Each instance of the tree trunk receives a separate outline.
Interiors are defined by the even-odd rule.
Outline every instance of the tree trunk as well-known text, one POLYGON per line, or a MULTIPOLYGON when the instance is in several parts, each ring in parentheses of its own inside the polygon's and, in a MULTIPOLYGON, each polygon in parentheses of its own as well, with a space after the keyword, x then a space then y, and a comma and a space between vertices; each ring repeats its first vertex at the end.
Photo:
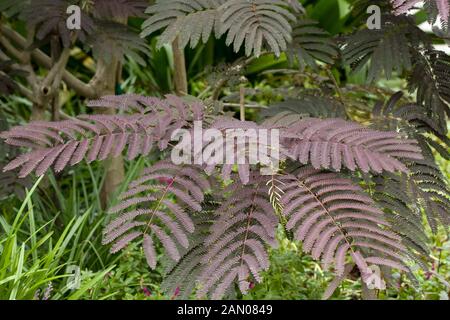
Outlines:
POLYGON ((33 103, 32 107, 32 111, 30 119, 32 121, 43 121, 47 120, 45 114, 46 110, 45 106, 41 105, 42 104, 33 103))
POLYGON ((188 89, 187 76, 184 49, 180 48, 178 36, 174 41, 172 45, 173 54, 174 58, 174 80, 175 90, 177 95, 184 95, 188 94, 188 89))
POLYGON ((106 208, 113 197, 118 188, 124 181, 125 177, 123 156, 119 155, 118 157, 109 157, 105 162, 105 178, 104 183, 102 187, 101 194, 101 200, 103 208, 106 208))
MULTIPOLYGON (((70 52, 66 52, 64 58, 63 62, 60 66, 61 70, 56 71, 56 75, 47 83, 45 78, 36 83, 33 84, 33 93, 37 101, 33 103, 31 117, 31 121, 43 121, 47 120, 46 113, 47 110, 51 111, 51 121, 59 121, 59 92, 62 80, 62 73, 69 58, 70 52)), ((49 69, 52 69, 58 62, 61 57, 61 48, 58 36, 52 36, 50 45, 51 51, 51 65, 49 69)), ((53 72, 50 70, 49 74, 53 72)))
MULTIPOLYGON (((53 92, 53 95, 51 103, 52 121, 59 121, 60 119, 60 107, 59 90, 55 90, 55 92, 53 92)), ((52 36, 51 41, 51 56, 53 64, 58 60, 61 54, 61 45, 60 45, 58 36, 52 36)), ((58 85, 59 89, 60 85, 58 85)))
MULTIPOLYGON (((112 57, 107 61, 100 58, 97 64, 97 69, 95 77, 92 81, 93 86, 96 88, 97 98, 107 95, 114 95, 116 83, 118 82, 117 75, 119 74, 118 69, 122 67, 118 60, 112 57)), ((124 168, 124 161, 121 155, 117 157, 110 157, 104 162, 105 166, 105 179, 102 187, 100 196, 103 208, 106 208, 113 197, 118 187, 123 183, 125 175, 124 168)), ((99 113, 112 115, 116 113, 115 109, 109 108, 100 109, 98 111, 99 113)))

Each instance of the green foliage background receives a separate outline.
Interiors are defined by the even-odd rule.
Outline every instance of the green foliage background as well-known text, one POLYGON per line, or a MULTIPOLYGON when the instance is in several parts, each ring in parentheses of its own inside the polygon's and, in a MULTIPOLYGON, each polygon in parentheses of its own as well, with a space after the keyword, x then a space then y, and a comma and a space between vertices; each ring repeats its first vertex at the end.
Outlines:
MULTIPOLYGON (((103 174, 101 166, 84 164, 70 170, 66 175, 39 180, 23 200, 13 197, 0 201, 0 299, 170 299, 174 296, 163 296, 159 287, 163 272, 161 268, 151 273, 140 249, 134 244, 119 254, 111 255, 106 247, 101 245, 101 230, 107 218, 101 209, 98 196, 103 174), (78 266, 81 271, 81 282, 79 288, 72 290, 67 287, 70 266, 78 266)), ((255 286, 248 295, 238 297, 245 300, 258 299, 320 299, 332 275, 323 272, 318 264, 306 255, 302 254, 298 244, 290 241, 280 232, 280 248, 271 252, 271 268, 264 276, 263 283, 255 286)), ((442 230, 433 240, 431 273, 417 273, 419 282, 417 289, 401 274, 395 275, 399 290, 379 293, 382 299, 447 299, 450 291, 450 243, 447 230, 442 230)), ((120 92, 137 93, 160 96, 173 90, 173 63, 170 46, 156 50, 156 36, 148 40, 151 52, 147 67, 143 68, 134 61, 127 61, 120 92)), ((288 68, 287 58, 283 56, 278 60, 271 56, 264 56, 251 63, 246 72, 249 89, 256 89, 256 94, 250 97, 248 102, 264 106, 279 99, 270 88, 280 85, 295 90, 291 85, 293 78, 306 86, 315 84, 309 73, 289 75, 268 71, 288 68)), ((220 40, 211 39, 208 43, 199 45, 196 49, 186 49, 190 94, 201 97, 208 87, 208 78, 212 65, 233 62, 238 56, 220 40)), ((302 0, 310 16, 319 21, 320 25, 333 35, 352 30, 354 18, 350 14, 350 1, 342 0, 302 0)), ((367 89, 361 93, 347 92, 348 96, 357 95, 366 103, 381 99, 398 90, 405 90, 405 83, 399 78, 388 81, 379 81, 378 86, 385 89, 373 92, 365 87, 364 73, 350 74, 348 70, 331 70, 349 83, 367 89)), ((30 115, 30 103, 24 98, 13 96, 1 101, 1 110, 13 124, 26 122, 30 115)), ((333 299, 360 299, 360 289, 357 281, 346 280, 333 296, 333 299)), ((86 112, 84 102, 69 91, 63 91, 65 102, 63 109, 66 114, 75 115, 86 112)), ((88 79, 93 73, 92 60, 80 50, 74 54, 77 65, 70 66, 88 79)), ((127 180, 131 180, 148 159, 140 159, 127 164, 127 180)), ((441 167, 450 179, 450 162, 440 158, 441 167)), ((367 115, 364 110, 354 110, 354 116, 363 118, 367 115)), ((232 96, 236 88, 230 86, 228 93, 232 96)), ((423 16, 418 13, 417 20, 422 22, 423 16)), ((140 21, 130 22, 138 27, 140 21)))

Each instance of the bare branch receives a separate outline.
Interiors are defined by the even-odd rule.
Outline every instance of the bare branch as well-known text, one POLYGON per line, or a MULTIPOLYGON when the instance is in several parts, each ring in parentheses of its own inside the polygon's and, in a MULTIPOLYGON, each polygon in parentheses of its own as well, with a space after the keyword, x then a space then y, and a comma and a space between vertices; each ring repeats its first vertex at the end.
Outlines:
POLYGON ((45 78, 42 85, 44 89, 44 87, 52 87, 58 82, 57 80, 62 78, 62 75, 65 69, 65 67, 70 56, 70 48, 65 48, 61 54, 58 60, 54 64, 45 78))
POLYGON ((5 49, 8 54, 18 61, 23 64, 26 63, 26 58, 24 52, 19 50, 16 48, 14 46, 8 39, 0 35, 0 43, 5 49))
MULTIPOLYGON (((87 98, 96 98, 96 91, 94 86, 90 84, 87 84, 80 80, 75 76, 66 70, 63 71, 62 77, 63 81, 72 89, 78 94, 87 98)), ((8 38, 21 48, 24 49, 27 47, 27 41, 19 34, 13 30, 4 25, 0 24, 0 31, 4 36, 8 38)), ((40 65, 48 69, 52 69, 52 59, 46 54, 38 49, 34 49, 31 54, 32 58, 40 65)))
POLYGON ((27 88, 21 84, 20 83, 16 83, 18 87, 18 90, 20 93, 22 95, 32 102, 34 103, 38 103, 39 102, 36 98, 32 91, 27 88))

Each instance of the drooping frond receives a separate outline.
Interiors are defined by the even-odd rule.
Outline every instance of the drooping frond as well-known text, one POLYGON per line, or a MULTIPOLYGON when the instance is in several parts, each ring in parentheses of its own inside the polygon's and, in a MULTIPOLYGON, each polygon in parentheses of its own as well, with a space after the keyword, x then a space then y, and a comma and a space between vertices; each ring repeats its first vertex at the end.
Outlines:
POLYGON ((164 259, 165 269, 164 278, 160 288, 169 296, 176 296, 177 299, 188 299, 198 286, 198 278, 203 268, 202 258, 205 253, 207 248, 204 244, 206 238, 208 234, 211 222, 215 218, 206 202, 202 212, 191 216, 195 226, 195 231, 188 236, 190 246, 186 250, 179 245, 179 251, 181 256, 180 260, 175 262, 171 259, 164 259))
POLYGON ((302 94, 298 99, 291 99, 268 106, 268 108, 262 111, 262 117, 269 117, 274 116, 282 112, 287 112, 304 116, 302 117, 323 118, 346 118, 345 107, 340 102, 335 99, 325 96, 317 96, 309 94, 302 94))
MULTIPOLYGON (((446 159, 450 158, 449 152, 447 149, 450 145, 450 141, 445 134, 441 125, 442 120, 436 119, 436 115, 432 114, 427 114, 422 106, 415 104, 398 104, 403 95, 403 92, 397 92, 390 98, 386 104, 379 102, 374 108, 372 114, 372 126, 377 129, 396 131, 402 132, 406 134, 411 138, 415 139, 422 145, 428 145, 438 152, 446 159), (432 139, 429 135, 435 136, 432 139), (446 144, 443 147, 441 143, 446 144)), ((422 148, 422 151, 431 155, 426 148, 422 148)))
POLYGON ((448 23, 450 16, 450 2, 447 0, 435 0, 436 6, 437 7, 442 21, 444 21, 444 23, 448 23))
POLYGON ((281 135, 282 139, 281 144, 288 149, 287 155, 303 164, 311 164, 315 168, 329 168, 339 172, 343 166, 353 171, 359 169, 364 172, 373 172, 380 173, 384 170, 391 172, 397 171, 408 172, 407 167, 398 159, 422 159, 421 151, 415 140, 402 138, 397 132, 374 131, 359 124, 339 119, 329 119, 325 120, 310 118, 299 121, 282 131, 281 135))
MULTIPOLYGON (((80 116, 76 119, 57 122, 35 122, 22 126, 15 127, 1 135, 7 144, 14 146, 31 148, 30 152, 22 154, 6 166, 3 170, 7 171, 21 167, 20 176, 25 177, 34 171, 38 175, 43 175, 52 165, 57 172, 62 170, 69 165, 74 165, 80 162, 86 157, 87 161, 103 160, 110 156, 118 156, 128 147, 128 158, 133 159, 139 155, 147 155, 156 143, 162 151, 166 148, 174 131, 185 126, 192 120, 191 107, 180 98, 173 96, 169 96, 164 100, 139 98, 125 95, 118 98, 107 98, 93 103, 101 106, 118 107, 138 104, 149 112, 126 115, 90 115, 80 116)), ((201 116, 201 110, 197 109, 197 116, 201 116)))
MULTIPOLYGON (((448 223, 450 208, 450 193, 446 179, 442 174, 434 158, 432 147, 446 159, 450 157, 448 149, 450 142, 446 135, 441 132, 440 122, 431 115, 424 114, 422 106, 411 104, 402 105, 398 103, 402 95, 400 92, 393 95, 384 106, 381 102, 374 108, 372 121, 375 128, 389 130, 395 130, 406 133, 409 137, 417 140, 422 151, 424 159, 411 159, 405 162, 409 171, 409 175, 402 175, 400 180, 394 176, 390 176, 384 181, 377 178, 377 184, 381 185, 385 184, 389 191, 400 190, 396 193, 389 193, 396 203, 397 214, 405 213, 398 219, 415 220, 411 214, 418 216, 416 211, 425 213, 428 222, 434 232, 439 222, 444 225, 448 223), (401 209, 402 203, 409 207, 415 204, 410 210, 406 208, 401 209), (404 195, 409 195, 409 200, 404 199, 404 195)), ((409 228, 413 234, 418 231, 411 228, 407 222, 399 221, 399 227, 409 228)), ((422 223, 420 214, 416 219, 416 227, 420 229, 422 223)))
POLYGON ((200 0, 159 0, 145 11, 151 15, 142 26, 143 30, 140 36, 145 37, 159 30, 165 28, 158 42, 158 47, 162 47, 162 45, 172 43, 179 36, 180 46, 183 48, 190 42, 191 47, 195 47, 201 39, 205 44, 214 31, 217 37, 220 31, 220 11, 217 9, 227 0, 212 0, 208 1, 200 0))
MULTIPOLYGON (((93 47, 95 57, 109 57, 112 53, 116 54, 121 58, 124 53, 134 58, 140 53, 146 53, 145 42, 134 33, 129 31, 123 24, 115 22, 132 17, 142 17, 147 5, 146 1, 136 0, 96 0, 95 2, 87 1, 83 3, 65 0, 42 0, 38 1, 24 0, 14 1, 4 0, 0 5, 0 11, 4 11, 9 15, 19 14, 20 18, 36 28, 36 38, 40 41, 48 41, 50 36, 56 34, 60 37, 64 46, 69 47, 75 37, 93 47), (68 30, 67 23, 68 15, 67 10, 69 6, 76 4, 81 8, 80 26, 82 30, 68 30)), ((144 61, 140 58, 138 62, 144 61)))
POLYGON ((193 233, 196 228, 188 212, 201 212, 205 192, 211 188, 209 182, 202 174, 202 170, 193 166, 177 166, 168 161, 163 160, 144 170, 141 176, 132 182, 127 190, 121 194, 119 204, 109 209, 111 214, 121 213, 108 224, 104 231, 104 244, 113 243, 111 251, 113 253, 120 251, 136 238, 143 238, 143 249, 149 266, 154 269, 157 263, 154 241, 158 240, 165 249, 169 257, 175 261, 180 260, 180 253, 178 249, 178 245, 186 249, 189 247, 188 234, 193 233))
POLYGON ((429 240, 424 228, 421 211, 418 207, 419 203, 418 199, 412 199, 412 195, 409 191, 406 175, 388 174, 381 176, 376 176, 373 178, 374 186, 370 188, 373 198, 379 206, 385 210, 385 215, 386 219, 390 224, 392 229, 399 235, 401 235, 403 244, 411 250, 415 250, 422 255, 428 255, 429 251, 428 244, 429 240))
MULTIPOLYGON (((3 167, 7 164, 8 160, 16 156, 18 150, 10 147, 2 141, 0 141, 0 200, 16 195, 21 199, 25 197, 25 188, 31 188, 32 182, 30 178, 18 178, 18 171, 3 172, 3 167)), ((5 120, 0 112, 0 132, 8 129, 8 124, 6 118, 5 120)))
POLYGON ((410 70, 412 65, 412 59, 410 49, 410 43, 414 40, 413 46, 420 42, 421 31, 406 17, 397 17, 383 16, 383 24, 381 29, 376 29, 372 30, 366 29, 358 31, 349 37, 345 42, 343 49, 343 56, 346 63, 350 64, 355 71, 358 71, 370 61, 370 66, 368 72, 367 78, 370 83, 380 77, 382 71, 384 71, 385 76, 389 79, 394 71, 401 72, 404 70, 410 70))
POLYGON ((305 13, 305 9, 301 3, 297 0, 285 0, 294 11, 294 12, 299 13, 305 13))
POLYGON ((427 13, 430 24, 434 24, 436 21, 440 21, 441 28, 445 31, 449 31, 450 21, 450 2, 447 0, 430 0, 425 2, 424 7, 427 13))
POLYGON ((226 40, 227 45, 233 44, 234 50, 237 52, 245 42, 245 52, 248 57, 253 53, 257 58, 261 53, 265 43, 277 57, 281 55, 281 51, 285 51, 292 40, 292 28, 290 22, 296 21, 295 17, 286 7, 286 2, 279 0, 250 0, 246 1, 236 0, 229 0, 224 3, 220 9, 225 10, 221 16, 221 34, 228 32, 226 40))
POLYGON ((204 267, 199 277, 199 288, 197 292, 197 297, 203 297, 207 295, 214 299, 218 299, 224 296, 236 282, 243 293, 247 292, 251 282, 261 282, 261 271, 270 267, 266 245, 276 246, 275 232, 278 220, 273 208, 267 198, 268 187, 266 186, 267 177, 253 175, 248 185, 243 185, 237 181, 227 187, 224 194, 231 194, 214 213, 217 217, 214 221, 209 234, 205 242, 207 246, 207 252, 202 259, 204 267))
POLYGON ((149 1, 137 0, 96 0, 93 4, 93 13, 94 17, 107 20, 116 19, 126 19, 129 17, 143 17, 149 1))
POLYGON ((400 102, 403 97, 403 92, 399 91, 391 96, 386 103, 382 101, 377 102, 372 111, 372 118, 371 120, 374 124, 374 128, 382 128, 386 130, 401 131, 408 133, 408 128, 413 126, 417 129, 421 129, 427 126, 427 132, 438 131, 438 128, 433 120, 428 115, 424 113, 422 108, 418 105, 409 103, 407 104, 401 104, 400 102))
POLYGON ((408 184, 412 194, 412 197, 418 201, 423 211, 427 216, 427 220, 433 231, 437 233, 437 227, 439 223, 445 226, 449 224, 450 220, 450 191, 447 180, 442 174, 439 168, 432 159, 427 157, 423 160, 412 161, 408 167, 411 173, 408 177, 408 184))
POLYGON ((299 169, 295 174, 289 174, 284 177, 284 193, 282 200, 284 207, 283 213, 288 218, 287 229, 293 230, 295 239, 303 242, 303 250, 322 262, 323 268, 328 269, 333 263, 337 276, 344 275, 347 255, 349 254, 360 270, 363 281, 368 282, 373 280, 369 267, 373 265, 380 266, 387 266, 407 271, 405 260, 406 247, 400 243, 401 238, 389 230, 389 225, 384 218, 384 214, 375 204, 372 199, 365 194, 361 188, 350 180, 335 173, 317 170, 308 166, 299 169))
POLYGON ((426 112, 439 126, 439 132, 443 134, 447 133, 447 120, 450 114, 450 86, 448 80, 450 76, 450 57, 443 52, 434 50, 429 50, 421 52, 419 50, 414 57, 414 66, 413 71, 409 79, 409 87, 412 92, 417 91, 417 102, 425 107, 426 112))
POLYGON ((337 46, 330 37, 328 33, 317 26, 318 23, 312 20, 303 17, 298 20, 293 29, 293 40, 287 52, 292 62, 295 58, 298 61, 300 69, 302 70, 307 66, 316 67, 316 60, 324 62, 332 65, 339 53, 337 46))
POLYGON ((137 63, 145 67, 146 63, 144 57, 149 55, 149 49, 145 40, 140 38, 138 34, 129 27, 125 25, 111 21, 96 21, 96 32, 89 36, 86 41, 88 45, 92 48, 93 56, 97 59, 101 58, 107 60, 107 61, 113 58, 123 61, 126 56, 137 62, 137 63))

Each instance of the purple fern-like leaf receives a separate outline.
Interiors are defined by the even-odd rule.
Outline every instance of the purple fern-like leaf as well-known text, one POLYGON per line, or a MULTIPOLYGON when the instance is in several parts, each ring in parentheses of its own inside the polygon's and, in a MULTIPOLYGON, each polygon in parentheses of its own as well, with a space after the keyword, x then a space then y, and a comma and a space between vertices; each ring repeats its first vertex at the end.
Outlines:
POLYGON ((226 188, 225 194, 231 193, 215 212, 216 218, 210 229, 210 234, 206 237, 205 242, 207 249, 201 260, 204 267, 198 278, 200 285, 197 295, 201 297, 209 295, 214 299, 218 299, 224 296, 233 283, 237 283, 243 293, 249 289, 250 282, 261 282, 260 272, 269 268, 269 259, 266 246, 276 246, 275 232, 278 220, 273 208, 268 199, 267 177, 251 174, 248 182, 245 186, 241 183, 238 177, 234 174, 235 182, 226 188))
MULTIPOLYGON (((385 266, 407 271, 406 263, 407 249, 401 242, 401 238, 390 230, 390 225, 384 218, 384 213, 375 205, 374 201, 365 194, 361 188, 348 179, 340 177, 337 173, 326 172, 307 166, 297 170, 294 175, 286 175, 281 179, 284 183, 284 194, 281 199, 284 209, 283 213, 288 219, 287 228, 293 231, 296 239, 303 242, 303 250, 322 262, 324 269, 333 264, 339 280, 345 274, 347 256, 351 256, 358 267, 364 279, 370 265, 385 266)), ((331 292, 327 291, 324 296, 329 296, 331 292)))
POLYGON ((154 269, 156 263, 156 257, 154 245, 154 238, 159 241, 173 260, 177 261, 181 258, 180 247, 186 250, 189 246, 189 234, 193 233, 195 229, 190 213, 201 211, 205 193, 211 188, 209 182, 203 175, 203 169, 192 166, 175 166, 171 162, 163 160, 144 170, 142 175, 130 183, 129 189, 119 196, 120 203, 109 210, 111 214, 119 213, 119 216, 112 220, 104 231, 104 243, 112 243, 115 251, 125 247, 122 235, 131 234, 139 230, 139 235, 143 235, 143 247, 149 266, 154 269), (177 203, 173 202, 173 198, 177 199, 177 203))
MULTIPOLYGON (((76 119, 57 122, 33 122, 27 125, 14 127, 0 135, 6 143, 18 147, 29 147, 32 151, 18 157, 5 167, 5 171, 11 170, 21 167, 19 177, 25 177, 34 171, 38 175, 42 175, 52 166, 57 172, 62 171, 67 165, 74 165, 85 159, 89 162, 97 160, 103 160, 111 156, 117 156, 127 149, 128 159, 133 159, 140 155, 147 155, 157 140, 160 149, 165 149, 171 139, 171 135, 174 131, 183 127, 193 120, 189 105, 179 98, 174 96, 168 96, 166 100, 152 99, 135 95, 130 96, 124 95, 104 98, 90 103, 93 105, 120 108, 121 104, 127 108, 131 106, 141 106, 140 112, 132 114, 118 115, 87 115, 81 116, 76 119)), ((196 105, 196 117, 201 118, 203 114, 196 105)))
POLYGON ((282 132, 282 139, 281 143, 287 150, 288 156, 305 164, 311 164, 315 169, 323 168, 338 171, 345 167, 353 171, 359 169, 364 172, 370 172, 380 173, 384 170, 389 172, 398 171, 407 172, 408 168, 398 159, 422 159, 421 150, 415 140, 402 138, 395 132, 384 132, 372 130, 358 124, 338 119, 329 119, 323 120, 311 118, 299 121, 282 132))

